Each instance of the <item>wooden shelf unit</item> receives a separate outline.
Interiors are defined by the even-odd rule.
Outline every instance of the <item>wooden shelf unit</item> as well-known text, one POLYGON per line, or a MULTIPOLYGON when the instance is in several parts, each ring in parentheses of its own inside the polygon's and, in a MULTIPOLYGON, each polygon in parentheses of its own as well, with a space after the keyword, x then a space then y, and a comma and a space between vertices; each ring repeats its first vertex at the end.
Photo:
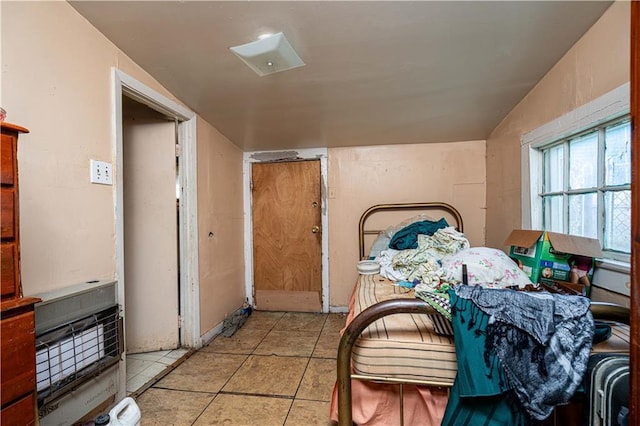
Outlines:
POLYGON ((1 217, 0 221, 1 293, 0 308, 1 312, 0 329, 1 351, 0 356, 1 401, 0 424, 21 424, 28 425, 35 424, 36 403, 35 340, 34 306, 40 299, 22 296, 20 264, 19 213, 17 154, 18 138, 21 133, 28 133, 28 129, 2 121, 1 126, 0 167, 0 203, 1 217))

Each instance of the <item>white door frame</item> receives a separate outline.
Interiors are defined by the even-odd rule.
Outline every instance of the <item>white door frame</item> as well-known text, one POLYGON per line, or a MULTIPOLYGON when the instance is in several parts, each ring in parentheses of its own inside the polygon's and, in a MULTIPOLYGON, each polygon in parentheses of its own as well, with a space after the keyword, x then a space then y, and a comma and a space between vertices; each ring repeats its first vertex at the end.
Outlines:
POLYGON ((112 125, 114 130, 115 164, 115 179, 116 183, 115 204, 116 227, 115 231, 116 253, 116 271, 118 282, 118 302, 123 310, 126 302, 124 296, 124 231, 123 198, 123 175, 122 170, 123 158, 122 103, 123 94, 159 112, 178 121, 178 142, 180 149, 178 178, 182 188, 182 195, 180 201, 179 247, 180 251, 180 310, 182 314, 181 345, 198 349, 202 344, 200 333, 198 257, 197 211, 196 113, 167 98, 118 69, 113 68, 113 97, 112 101, 113 107, 112 125))
POLYGON ((253 270, 253 234, 252 211, 251 170, 252 163, 279 161, 312 160, 320 160, 321 186, 321 217, 322 235, 321 239, 322 261, 322 312, 329 313, 329 282, 328 249, 327 180, 328 168, 327 164, 328 152, 327 148, 313 148, 291 151, 272 151, 244 152, 243 157, 243 185, 244 219, 245 255, 245 289, 247 302, 254 307, 253 292, 254 279, 253 270))

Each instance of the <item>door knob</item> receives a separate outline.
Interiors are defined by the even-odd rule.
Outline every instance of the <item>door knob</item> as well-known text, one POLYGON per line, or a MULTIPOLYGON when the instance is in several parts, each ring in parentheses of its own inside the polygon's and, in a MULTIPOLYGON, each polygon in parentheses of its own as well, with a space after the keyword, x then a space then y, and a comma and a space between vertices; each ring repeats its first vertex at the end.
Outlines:
POLYGON ((312 233, 314 233, 314 234, 319 232, 320 231, 320 227, 318 226, 314 226, 312 229, 312 233))

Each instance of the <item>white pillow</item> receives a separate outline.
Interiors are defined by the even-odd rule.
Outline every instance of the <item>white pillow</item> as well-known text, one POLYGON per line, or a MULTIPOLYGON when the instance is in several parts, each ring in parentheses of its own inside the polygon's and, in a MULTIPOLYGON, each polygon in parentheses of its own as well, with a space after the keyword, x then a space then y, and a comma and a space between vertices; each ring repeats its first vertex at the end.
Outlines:
POLYGON ((391 238, 386 235, 386 231, 382 231, 378 236, 374 242, 370 250, 369 258, 374 259, 379 256, 381 252, 388 249, 391 238))
POLYGON ((442 281, 452 284, 462 283, 462 265, 467 264, 468 284, 492 288, 502 288, 516 286, 522 288, 532 283, 528 276, 519 268, 517 264, 502 251, 497 249, 485 247, 472 247, 458 252, 442 259, 443 274, 442 281))

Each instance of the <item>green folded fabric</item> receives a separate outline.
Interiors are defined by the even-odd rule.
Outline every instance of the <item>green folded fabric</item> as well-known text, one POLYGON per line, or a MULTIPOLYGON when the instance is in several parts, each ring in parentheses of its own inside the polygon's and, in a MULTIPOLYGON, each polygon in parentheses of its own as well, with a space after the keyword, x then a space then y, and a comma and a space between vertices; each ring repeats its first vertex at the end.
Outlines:
POLYGON ((433 292, 421 290, 415 292, 415 296, 419 298, 427 303, 431 306, 440 314, 450 321, 452 317, 451 314, 451 308, 448 294, 438 294, 433 292))

